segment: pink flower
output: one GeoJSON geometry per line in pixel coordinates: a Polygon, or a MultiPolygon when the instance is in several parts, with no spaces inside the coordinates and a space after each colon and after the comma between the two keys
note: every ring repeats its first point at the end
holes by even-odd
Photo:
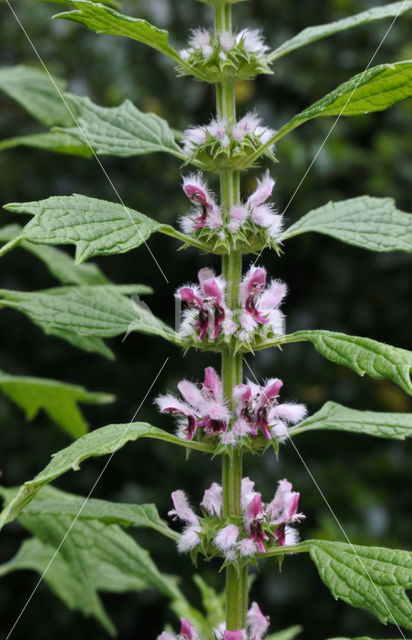
{"type": "Polygon", "coordinates": [[[181,625],[180,634],[181,640],[197,640],[198,637],[194,627],[193,626],[187,619],[182,618],[181,621],[181,625]]]}
{"type": "Polygon", "coordinates": [[[244,630],[225,630],[223,636],[223,640],[244,640],[244,630]]]}
{"type": "MultiPolygon", "coordinates": [[[[273,208],[271,204],[265,204],[266,200],[271,196],[275,182],[271,177],[267,171],[261,180],[257,180],[257,187],[254,193],[248,199],[246,204],[249,210],[252,221],[259,226],[266,228],[271,235],[278,235],[282,227],[282,216],[274,212],[273,208]]],[[[263,144],[270,138],[273,132],[263,127],[259,127],[254,131],[259,134],[260,139],[263,144]]]]}
{"type": "MultiPolygon", "coordinates": [[[[193,204],[200,209],[201,215],[194,219],[190,218],[193,223],[194,229],[199,228],[209,227],[215,229],[222,225],[223,222],[220,210],[200,173],[191,174],[183,179],[183,189],[186,195],[193,204]]],[[[199,136],[198,128],[196,128],[196,135],[199,136]]]]}
{"type": "Polygon", "coordinates": [[[186,437],[189,441],[193,438],[198,426],[198,420],[195,412],[193,408],[171,395],[165,395],[156,398],[155,402],[162,413],[168,413],[174,415],[183,416],[187,418],[186,437]]]}
{"type": "Polygon", "coordinates": [[[249,636],[249,640],[261,640],[266,633],[269,626],[269,622],[268,618],[264,616],[256,602],[253,602],[247,614],[247,627],[249,636]]]}
{"type": "Polygon", "coordinates": [[[184,287],[178,290],[178,294],[183,302],[198,313],[198,319],[194,326],[199,329],[198,339],[202,340],[209,334],[210,339],[214,340],[224,328],[223,322],[230,319],[230,312],[226,307],[224,301],[224,292],[226,284],[224,280],[220,277],[216,277],[212,270],[205,268],[200,270],[198,274],[199,286],[194,285],[184,287]]]}
{"type": "Polygon", "coordinates": [[[256,493],[247,505],[245,513],[246,528],[247,528],[249,535],[249,539],[256,543],[258,549],[261,553],[265,553],[265,548],[263,544],[263,540],[269,540],[268,535],[263,531],[262,526],[265,516],[265,514],[260,494],[256,493]]]}
{"type": "Polygon", "coordinates": [[[217,482],[213,482],[209,489],[205,490],[201,506],[205,509],[211,514],[215,513],[219,517],[220,517],[223,505],[223,500],[222,487],[217,482]]]}
{"type": "Polygon", "coordinates": [[[271,177],[268,170],[266,172],[261,180],[257,179],[257,187],[254,193],[249,197],[247,201],[247,205],[252,209],[262,204],[271,196],[275,182],[271,177]]]}
{"type": "Polygon", "coordinates": [[[162,632],[157,638],[157,640],[176,640],[175,636],[167,632],[162,632]]]}
{"type": "Polygon", "coordinates": [[[270,519],[270,523],[277,526],[276,530],[274,534],[280,546],[286,545],[286,529],[290,529],[286,525],[299,521],[305,517],[302,513],[297,513],[300,494],[292,491],[292,484],[285,479],[278,482],[278,488],[272,501],[267,505],[267,512],[270,519]]]}
{"type": "Polygon", "coordinates": [[[191,127],[186,130],[185,129],[183,143],[185,153],[192,152],[195,150],[197,146],[203,145],[207,141],[207,136],[204,128],[199,126],[195,127],[191,127]]]}
{"type": "Polygon", "coordinates": [[[238,539],[239,535],[239,530],[237,526],[232,524],[230,524],[225,527],[219,530],[215,537],[214,541],[216,545],[221,551],[225,552],[234,547],[238,539]]]}
{"type": "Polygon", "coordinates": [[[247,538],[243,538],[238,544],[238,549],[241,556],[244,557],[252,556],[256,553],[257,549],[255,542],[247,538]]]}
{"type": "Polygon", "coordinates": [[[273,436],[284,437],[287,433],[287,422],[299,422],[306,414],[306,407],[301,404],[290,403],[278,404],[279,393],[283,385],[282,381],[276,378],[268,379],[265,386],[261,387],[250,381],[246,384],[237,385],[233,390],[233,399],[237,420],[234,424],[248,424],[251,435],[257,435],[261,431],[267,440],[273,436]]]}
{"type": "Polygon", "coordinates": [[[242,205],[236,205],[231,208],[229,212],[229,216],[230,220],[227,226],[228,230],[232,233],[236,233],[242,225],[246,220],[248,216],[248,211],[246,207],[242,205]]]}
{"type": "Polygon", "coordinates": [[[254,112],[248,112],[244,117],[240,119],[232,129],[232,133],[234,140],[239,141],[239,142],[243,141],[246,135],[250,135],[254,134],[255,130],[260,124],[260,119],[254,112]]]}
{"type": "Polygon", "coordinates": [[[199,519],[189,505],[187,498],[185,494],[182,490],[175,490],[171,495],[174,506],[174,510],[169,511],[168,515],[171,517],[176,517],[188,524],[195,525],[199,525],[199,519]]]}
{"type": "Polygon", "coordinates": [[[160,396],[155,401],[161,412],[181,416],[187,419],[187,425],[184,430],[184,438],[191,440],[199,427],[204,427],[206,433],[215,433],[225,431],[230,418],[230,413],[224,403],[222,385],[221,381],[213,368],[209,367],[205,369],[204,381],[201,388],[187,380],[183,380],[178,383],[178,389],[185,402],[171,395],[160,396]]]}
{"type": "Polygon", "coordinates": [[[186,553],[190,551],[200,544],[201,540],[199,534],[201,530],[200,527],[195,526],[191,526],[185,528],[183,532],[180,536],[178,540],[177,545],[178,551],[182,553],[186,553]]]}
{"type": "Polygon", "coordinates": [[[254,331],[259,324],[266,325],[277,335],[282,334],[284,330],[284,317],[279,307],[287,291],[287,287],[283,282],[276,280],[272,280],[266,288],[266,272],[264,268],[256,267],[252,266],[242,280],[240,287],[240,301],[243,311],[240,317],[240,321],[241,325],[245,331],[250,332],[254,331]]]}

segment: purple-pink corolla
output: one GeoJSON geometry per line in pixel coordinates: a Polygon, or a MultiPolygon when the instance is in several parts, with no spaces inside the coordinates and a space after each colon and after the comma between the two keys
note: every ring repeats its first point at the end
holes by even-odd
{"type": "Polygon", "coordinates": [[[174,506],[173,510],[169,511],[168,515],[181,520],[186,524],[186,526],[178,541],[178,550],[181,552],[186,552],[191,550],[197,546],[201,541],[199,535],[201,531],[201,524],[199,519],[189,505],[186,495],[182,490],[176,490],[171,495],[174,506]]]}
{"type": "MultiPolygon", "coordinates": [[[[195,229],[207,227],[213,230],[218,229],[223,223],[221,211],[207,185],[200,173],[193,173],[183,179],[183,189],[185,194],[188,198],[196,207],[196,213],[185,217],[181,218],[181,223],[183,230],[187,233],[192,233],[195,229]]],[[[191,128],[190,133],[192,141],[197,140],[202,141],[202,131],[196,128],[191,128]]]]}
{"type": "Polygon", "coordinates": [[[193,625],[186,619],[182,617],[181,621],[181,626],[179,635],[177,637],[167,632],[163,632],[158,636],[157,640],[199,640],[199,637],[193,625]]]}
{"type": "Polygon", "coordinates": [[[286,525],[293,523],[298,522],[305,517],[302,513],[297,512],[300,494],[292,491],[292,484],[285,479],[278,482],[278,488],[272,501],[267,506],[267,511],[271,524],[276,525],[275,536],[279,545],[292,544],[296,544],[296,530],[286,525]]]}
{"type": "Polygon", "coordinates": [[[222,382],[212,367],[206,367],[204,374],[204,380],[201,387],[187,380],[183,380],[178,383],[178,389],[183,398],[184,402],[170,394],[158,397],[155,401],[161,412],[178,416],[180,420],[178,436],[191,440],[199,427],[203,427],[206,434],[214,434],[226,431],[231,415],[224,403],[223,396],[222,382]],[[182,424],[181,418],[185,419],[182,424]]]}
{"type": "Polygon", "coordinates": [[[306,408],[303,404],[291,403],[278,404],[279,394],[284,382],[277,378],[268,379],[264,386],[260,386],[250,381],[236,386],[233,391],[233,396],[237,419],[233,427],[235,431],[246,434],[257,435],[261,432],[266,439],[277,438],[281,440],[287,436],[287,423],[295,424],[304,418],[306,414],[306,408]]]}
{"type": "Polygon", "coordinates": [[[252,221],[259,226],[264,227],[271,236],[278,236],[281,230],[283,218],[274,210],[273,205],[266,202],[271,196],[275,182],[271,177],[267,170],[261,180],[257,179],[257,189],[251,194],[246,203],[247,208],[252,221]]]}
{"type": "Polygon", "coordinates": [[[180,288],[176,295],[189,307],[184,313],[180,331],[182,335],[193,335],[194,331],[198,330],[198,339],[202,340],[207,337],[211,340],[215,340],[220,334],[230,335],[237,329],[232,320],[232,314],[225,304],[224,295],[226,284],[222,276],[216,276],[212,269],[204,268],[198,272],[199,285],[191,284],[180,288]]]}
{"type": "MultiPolygon", "coordinates": [[[[238,527],[232,524],[227,525],[218,530],[214,540],[215,544],[219,550],[223,552],[227,559],[233,560],[237,554],[242,557],[254,556],[257,552],[266,553],[265,543],[270,540],[269,534],[273,535],[279,546],[294,544],[298,541],[297,531],[291,525],[300,521],[305,516],[301,513],[297,513],[299,493],[292,491],[292,485],[286,480],[281,480],[274,497],[270,503],[263,503],[261,494],[254,490],[255,483],[247,477],[242,479],[241,492],[244,532],[238,527]]],[[[259,620],[263,629],[263,620],[259,616],[255,606],[251,611],[251,620],[255,615],[256,629],[259,620]]],[[[220,502],[219,508],[223,507],[220,502]]]]}
{"type": "Polygon", "coordinates": [[[269,625],[269,619],[265,616],[263,614],[260,608],[256,602],[253,602],[247,614],[247,627],[249,640],[261,640],[266,633],[268,629],[269,625]]]}
{"type": "Polygon", "coordinates": [[[277,335],[284,333],[284,316],[279,307],[287,293],[287,287],[284,282],[277,280],[272,280],[267,286],[267,276],[265,268],[252,266],[241,281],[240,288],[240,302],[242,310],[240,318],[240,322],[244,331],[251,332],[255,330],[258,325],[267,325],[277,335]]]}

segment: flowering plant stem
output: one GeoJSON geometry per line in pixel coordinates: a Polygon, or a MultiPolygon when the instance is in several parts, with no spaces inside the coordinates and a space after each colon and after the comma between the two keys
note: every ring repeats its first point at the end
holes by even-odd
{"type": "MultiPolygon", "coordinates": [[[[228,566],[226,570],[226,629],[233,630],[245,628],[248,594],[248,586],[247,582],[248,574],[247,566],[239,570],[232,566],[228,566]]],[[[226,518],[241,515],[242,451],[235,451],[230,455],[223,455],[222,460],[222,480],[224,513],[226,518]]],[[[222,256],[222,273],[227,285],[227,304],[232,310],[238,307],[239,288],[242,272],[242,254],[238,252],[232,252],[222,256]]],[[[232,392],[234,387],[242,382],[242,356],[226,350],[222,354],[222,377],[224,396],[230,406],[232,400],[232,392]]],[[[235,85],[232,80],[216,83],[216,105],[218,118],[222,118],[232,126],[236,123],[235,85]]],[[[232,206],[240,202],[240,172],[227,169],[220,171],[220,186],[223,214],[227,216],[232,206]]],[[[231,32],[231,4],[216,4],[214,8],[215,27],[217,32],[226,31],[231,32]]]]}

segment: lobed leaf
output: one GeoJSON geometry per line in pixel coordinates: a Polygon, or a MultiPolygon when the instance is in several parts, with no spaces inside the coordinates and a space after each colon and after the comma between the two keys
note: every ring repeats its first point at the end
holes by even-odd
{"type": "MultiPolygon", "coordinates": [[[[126,527],[150,528],[176,541],[179,535],[169,527],[165,521],[161,519],[155,505],[151,504],[116,503],[109,501],[75,495],[46,485],[38,493],[34,499],[23,510],[24,515],[68,516],[72,518],[78,518],[82,520],[96,520],[107,525],[115,524],[126,527]]],[[[18,491],[11,489],[0,489],[0,493],[10,501],[18,491]]]]}
{"type": "Polygon", "coordinates": [[[324,234],[358,247],[371,250],[385,252],[400,250],[412,253],[412,215],[397,210],[394,200],[390,198],[375,198],[367,196],[363,196],[339,202],[331,202],[308,213],[290,227],[282,234],[281,239],[285,240],[306,232],[312,231],[324,234]]]}
{"type": "Polygon", "coordinates": [[[321,578],[336,599],[341,599],[352,606],[363,608],[374,614],[383,623],[389,622],[412,629],[412,605],[405,591],[412,588],[412,552],[377,547],[355,546],[345,543],[314,540],[304,542],[310,549],[310,555],[318,570],[321,578]]]}
{"type": "Polygon", "coordinates": [[[48,127],[56,125],[69,126],[73,125],[73,120],[60,95],[66,89],[66,82],[58,77],[50,76],[42,70],[20,65],[0,69],[0,90],[4,91],[7,95],[16,101],[36,119],[48,127]]]}
{"type": "Polygon", "coordinates": [[[180,233],[172,227],[158,222],[141,213],[119,204],[75,194],[71,196],[54,196],[44,200],[24,203],[12,203],[5,206],[8,211],[33,215],[33,219],[24,227],[21,237],[33,243],[48,244],[76,244],[76,263],[80,263],[91,257],[98,255],[107,255],[124,253],[140,246],[154,233],[159,231],[188,243],[198,245],[190,237],[180,233]]]}
{"type": "Polygon", "coordinates": [[[0,290],[0,306],[13,308],[22,312],[43,329],[45,333],[57,336],[84,350],[111,357],[111,352],[101,339],[121,335],[125,335],[135,330],[151,335],[160,336],[176,344],[181,345],[181,339],[171,328],[153,315],[143,303],[136,303],[124,294],[151,293],[150,288],[140,285],[98,285],[94,286],[61,287],[37,292],[27,292],[0,290]]]}
{"type": "Polygon", "coordinates": [[[13,499],[9,502],[0,515],[0,529],[6,524],[14,520],[19,514],[22,508],[31,501],[40,489],[65,473],[70,470],[78,470],[81,462],[91,457],[113,454],[129,442],[137,440],[142,437],[156,439],[187,448],[213,454],[214,449],[206,444],[192,441],[184,440],[146,423],[133,422],[129,424],[115,424],[106,426],[83,436],[67,447],[54,454],[49,464],[32,480],[24,484],[13,499]]]}
{"type": "MultiPolygon", "coordinates": [[[[13,558],[0,566],[0,578],[17,570],[32,570],[37,572],[55,595],[61,599],[70,610],[80,610],[84,615],[95,617],[111,635],[115,635],[115,628],[105,613],[101,602],[96,594],[91,603],[89,597],[90,587],[86,595],[83,583],[78,578],[70,566],[60,554],[55,555],[55,549],[52,545],[44,543],[34,537],[23,542],[19,550],[13,558]]],[[[119,575],[110,575],[115,584],[119,582],[119,575]]],[[[140,586],[140,581],[135,584],[140,586]]]]}
{"type": "Polygon", "coordinates": [[[19,242],[18,246],[33,254],[41,260],[47,267],[52,275],[56,277],[63,284],[93,285],[102,284],[110,284],[110,282],[97,265],[92,263],[84,264],[76,264],[73,260],[66,252],[56,248],[45,245],[40,245],[24,240],[20,240],[23,230],[21,226],[16,224],[10,224],[0,229],[0,242],[9,242],[19,238],[19,242]]]}
{"type": "Polygon", "coordinates": [[[344,30],[385,18],[394,17],[398,17],[412,8],[412,0],[403,0],[385,5],[375,7],[349,17],[326,24],[306,28],[295,36],[285,42],[274,50],[269,56],[269,61],[272,62],[301,47],[344,30]]]}
{"type": "Polygon", "coordinates": [[[410,374],[412,366],[412,352],[367,338],[355,336],[324,330],[303,330],[255,345],[254,349],[259,350],[288,343],[303,341],[311,341],[316,350],[328,359],[338,364],[349,367],[362,377],[366,374],[376,379],[389,379],[396,383],[407,393],[412,395],[412,386],[410,374]]]}
{"type": "Polygon", "coordinates": [[[181,596],[174,577],[160,573],[147,551],[143,549],[126,533],[118,525],[106,525],[96,520],[79,518],[74,522],[71,517],[56,515],[51,516],[38,513],[34,515],[25,512],[20,515],[19,521],[23,526],[34,534],[36,538],[26,542],[13,560],[0,567],[0,576],[13,570],[27,568],[39,571],[49,585],[70,608],[79,610],[87,616],[94,616],[111,635],[116,635],[115,629],[107,615],[99,598],[98,591],[121,592],[154,588],[173,600],[181,596]]]}
{"type": "Polygon", "coordinates": [[[60,153],[65,153],[87,158],[92,156],[92,152],[89,147],[80,141],[76,137],[63,132],[48,132],[44,133],[38,133],[26,135],[0,140],[0,151],[6,150],[20,146],[24,146],[34,148],[60,153]]]}
{"type": "Polygon", "coordinates": [[[0,371],[0,387],[5,395],[6,395],[24,410],[27,419],[32,420],[42,408],[54,422],[74,438],[78,438],[87,432],[88,425],[78,406],[79,403],[98,404],[111,402],[115,399],[109,394],[88,391],[83,387],[58,381],[31,377],[13,375],[0,371]]]}
{"type": "Polygon", "coordinates": [[[412,436],[412,414],[404,413],[390,413],[354,410],[333,402],[327,402],[318,412],[296,425],[290,428],[289,433],[291,437],[305,432],[322,430],[344,431],[384,438],[403,440],[412,436]]]}
{"type": "Polygon", "coordinates": [[[412,60],[405,60],[388,64],[384,64],[372,67],[357,75],[341,85],[311,106],[295,116],[275,133],[270,139],[248,158],[249,165],[258,158],[271,146],[283,137],[302,124],[314,118],[330,116],[354,116],[384,110],[389,107],[412,96],[412,60]]]}
{"type": "Polygon", "coordinates": [[[101,4],[91,2],[87,0],[67,0],[68,3],[76,9],[58,14],[54,18],[62,18],[82,23],[90,29],[99,33],[128,37],[147,45],[161,52],[176,62],[182,63],[183,62],[178,53],[168,42],[168,32],[152,25],[145,20],[133,18],[122,14],[101,4]]]}
{"type": "Polygon", "coordinates": [[[141,112],[131,101],[127,100],[117,107],[103,107],[95,104],[87,97],[79,97],[72,94],[66,94],[66,98],[70,107],[76,118],[76,127],[61,128],[57,129],[72,138],[77,139],[78,143],[91,147],[96,154],[127,157],[156,152],[166,152],[182,159],[186,158],[175,140],[175,135],[166,121],[155,114],[141,112]]]}

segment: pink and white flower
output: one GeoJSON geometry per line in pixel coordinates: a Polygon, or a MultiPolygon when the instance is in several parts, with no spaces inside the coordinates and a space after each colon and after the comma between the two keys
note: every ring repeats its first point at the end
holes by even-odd
{"type": "Polygon", "coordinates": [[[267,506],[267,512],[270,519],[270,523],[277,526],[275,533],[276,540],[280,546],[287,544],[294,544],[298,541],[296,538],[297,534],[296,530],[286,526],[300,521],[305,517],[303,513],[297,513],[300,493],[292,491],[292,484],[285,479],[278,482],[278,488],[272,501],[267,506]],[[286,538],[289,533],[289,540],[286,538]]]}
{"type": "MultiPolygon", "coordinates": [[[[276,236],[280,233],[282,226],[282,216],[275,212],[272,205],[266,203],[272,193],[275,182],[267,171],[264,175],[261,180],[257,179],[257,188],[249,197],[246,203],[252,220],[257,225],[265,228],[271,235],[276,236]]],[[[272,133],[267,134],[267,130],[262,127],[259,136],[263,145],[271,137],[272,133]]]]}
{"type": "MultiPolygon", "coordinates": [[[[200,215],[196,217],[190,216],[186,216],[180,221],[186,231],[194,231],[195,229],[207,227],[211,229],[218,229],[223,223],[221,211],[207,185],[200,173],[193,173],[183,179],[183,188],[184,192],[189,199],[196,207],[200,211],[200,215]]],[[[195,138],[202,140],[201,128],[197,127],[189,130],[189,144],[192,144],[195,138]]]]}
{"type": "Polygon", "coordinates": [[[247,614],[247,628],[249,640],[261,640],[266,633],[269,626],[269,622],[268,617],[264,616],[260,608],[256,602],[253,602],[247,614]]]}
{"type": "Polygon", "coordinates": [[[244,49],[248,53],[259,53],[264,54],[268,50],[268,46],[265,43],[260,30],[256,29],[253,30],[249,29],[244,29],[238,33],[236,37],[236,42],[242,44],[244,49]]]}
{"type": "Polygon", "coordinates": [[[171,495],[174,506],[173,510],[169,511],[168,515],[174,519],[178,518],[187,525],[179,538],[177,546],[179,551],[183,553],[192,550],[199,544],[201,540],[199,535],[201,531],[201,524],[199,519],[189,505],[186,495],[182,490],[176,490],[171,495]]]}
{"type": "Polygon", "coordinates": [[[303,404],[291,403],[278,404],[279,393],[284,383],[280,379],[272,378],[262,387],[250,381],[236,386],[233,391],[233,397],[237,420],[234,425],[246,423],[252,435],[257,435],[260,431],[268,440],[274,437],[287,437],[287,424],[298,422],[306,416],[306,408],[303,404]]]}
{"type": "Polygon", "coordinates": [[[172,395],[159,396],[155,401],[161,412],[176,415],[187,420],[178,434],[189,440],[193,439],[198,428],[202,426],[207,434],[214,434],[226,431],[231,415],[224,403],[222,385],[221,381],[213,368],[209,367],[205,369],[203,385],[201,387],[187,380],[183,380],[178,383],[178,389],[183,398],[184,402],[172,395]]]}
{"type": "Polygon", "coordinates": [[[224,300],[224,293],[226,284],[223,278],[216,275],[211,269],[203,268],[198,273],[199,286],[195,285],[188,285],[179,289],[177,293],[181,300],[187,304],[190,311],[195,312],[195,316],[191,313],[185,315],[181,330],[185,335],[191,333],[195,329],[199,329],[198,339],[201,340],[207,337],[212,340],[216,339],[221,332],[225,334],[233,333],[236,327],[232,323],[231,311],[226,306],[224,300]]]}
{"type": "Polygon", "coordinates": [[[275,335],[281,335],[284,331],[284,314],[278,309],[287,292],[286,284],[278,280],[273,280],[266,286],[267,280],[266,271],[264,268],[252,266],[242,280],[240,287],[240,303],[242,308],[242,312],[240,318],[240,323],[243,329],[247,332],[252,332],[256,329],[258,325],[267,325],[275,335]]]}
{"type": "Polygon", "coordinates": [[[213,482],[209,488],[205,490],[201,506],[212,515],[214,514],[220,518],[223,506],[223,493],[222,488],[217,482],[213,482]]]}
{"type": "Polygon", "coordinates": [[[225,630],[223,636],[223,640],[245,640],[244,630],[225,630]]]}
{"type": "Polygon", "coordinates": [[[248,503],[245,510],[245,523],[246,529],[249,535],[249,539],[254,542],[261,553],[265,553],[265,548],[262,542],[269,540],[269,536],[264,531],[262,527],[262,523],[265,519],[265,513],[260,493],[256,493],[248,503]]]}
{"type": "Polygon", "coordinates": [[[225,553],[234,547],[239,537],[239,529],[235,524],[230,524],[225,527],[219,530],[214,540],[215,543],[218,548],[225,553]]]}

